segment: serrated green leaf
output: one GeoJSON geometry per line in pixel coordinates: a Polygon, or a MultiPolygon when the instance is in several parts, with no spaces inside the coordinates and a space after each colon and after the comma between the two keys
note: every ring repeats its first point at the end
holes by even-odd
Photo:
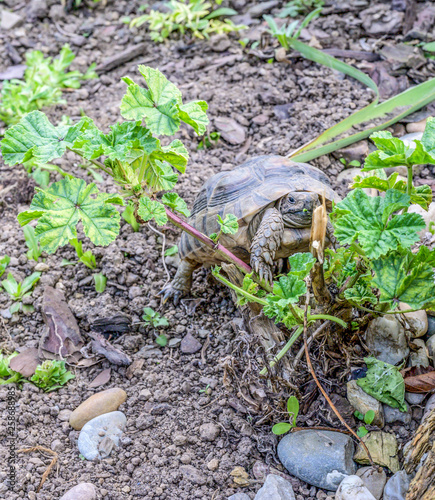
{"type": "Polygon", "coordinates": [[[310,272],[316,261],[316,260],[309,251],[305,253],[296,253],[289,257],[290,270],[289,274],[294,275],[303,280],[310,272]]]}
{"type": "Polygon", "coordinates": [[[89,118],[84,117],[76,125],[70,126],[59,125],[58,127],[53,126],[48,119],[45,114],[38,111],[33,111],[27,115],[16,125],[8,129],[1,144],[1,150],[6,164],[11,165],[24,162],[32,159],[36,165],[47,163],[54,159],[62,156],[68,147],[72,147],[82,130],[86,128],[91,122],[89,118]]]}
{"type": "Polygon", "coordinates": [[[156,221],[157,225],[162,226],[166,224],[168,220],[164,206],[160,203],[145,196],[142,196],[139,201],[138,215],[145,221],[148,221],[152,219],[156,221]]]}
{"type": "Polygon", "coordinates": [[[306,294],[306,286],[305,282],[300,279],[296,276],[291,274],[286,276],[281,276],[278,281],[273,283],[273,292],[278,299],[278,304],[281,300],[283,305],[292,304],[298,302],[300,296],[306,294]]]}
{"type": "Polygon", "coordinates": [[[362,305],[366,303],[377,304],[377,299],[371,290],[369,286],[361,283],[357,283],[354,287],[346,289],[344,292],[344,295],[347,300],[353,303],[361,304],[362,305]]]}
{"type": "Polygon", "coordinates": [[[190,217],[190,211],[188,210],[186,202],[176,193],[165,193],[162,197],[162,202],[170,208],[182,214],[187,217],[190,217]]]}
{"type": "Polygon", "coordinates": [[[204,101],[193,101],[184,105],[178,106],[178,108],[181,120],[183,121],[192,127],[198,135],[204,135],[207,129],[209,122],[206,112],[208,108],[208,104],[204,101]]]}
{"type": "Polygon", "coordinates": [[[160,141],[159,144],[159,148],[154,151],[150,156],[151,161],[155,160],[164,161],[168,163],[182,173],[186,172],[185,171],[186,167],[189,157],[187,150],[181,141],[177,139],[173,141],[170,145],[160,148],[160,141]]]}
{"type": "Polygon", "coordinates": [[[400,249],[380,259],[373,260],[372,265],[375,274],[373,280],[374,285],[380,290],[380,302],[392,304],[396,302],[404,302],[414,309],[421,309],[432,300],[435,295],[434,268],[435,264],[435,251],[430,251],[425,247],[420,247],[419,251],[416,255],[409,250],[400,249]]]}
{"type": "Polygon", "coordinates": [[[53,183],[48,189],[39,191],[34,197],[30,206],[30,210],[19,214],[18,219],[21,225],[25,225],[33,218],[39,219],[35,232],[41,245],[41,249],[51,254],[60,246],[64,246],[68,241],[77,237],[76,226],[81,220],[85,233],[95,245],[107,246],[115,239],[119,232],[120,215],[111,203],[122,201],[118,195],[108,195],[100,192],[94,183],[87,185],[85,181],[81,179],[72,178],[53,183]]]}
{"type": "Polygon", "coordinates": [[[405,154],[389,155],[382,151],[378,150],[369,154],[366,158],[364,164],[363,172],[375,169],[400,166],[406,164],[405,154]]]}
{"type": "Polygon", "coordinates": [[[386,404],[403,412],[407,412],[407,407],[404,400],[405,392],[405,384],[402,376],[398,368],[394,366],[371,357],[363,359],[369,368],[365,377],[357,380],[357,385],[361,387],[366,393],[372,396],[376,399],[386,404]]]}
{"type": "Polygon", "coordinates": [[[435,156],[429,152],[425,150],[424,146],[420,140],[414,139],[415,148],[407,148],[406,155],[407,163],[410,165],[435,164],[435,156]]]}
{"type": "Polygon", "coordinates": [[[178,174],[174,172],[171,166],[166,163],[155,160],[152,162],[148,162],[144,172],[144,179],[151,192],[167,191],[172,189],[176,185],[178,178],[178,174]]]}
{"type": "Polygon", "coordinates": [[[355,189],[341,202],[337,204],[334,210],[333,224],[335,228],[335,236],[342,244],[350,245],[357,240],[368,257],[376,259],[401,245],[408,248],[419,239],[418,232],[425,228],[424,218],[417,214],[403,214],[393,215],[392,212],[409,206],[410,198],[407,194],[391,189],[386,192],[385,198],[377,197],[370,197],[361,189],[355,189]]]}
{"type": "Polygon", "coordinates": [[[400,139],[394,138],[390,132],[384,131],[380,131],[374,133],[370,135],[370,139],[374,142],[377,148],[391,156],[400,154],[404,154],[405,150],[405,146],[404,142],[400,139]]]}
{"type": "Polygon", "coordinates": [[[220,228],[221,231],[226,234],[236,234],[238,230],[238,221],[237,217],[233,214],[227,214],[223,220],[220,216],[221,215],[217,215],[217,217],[220,228]]]}

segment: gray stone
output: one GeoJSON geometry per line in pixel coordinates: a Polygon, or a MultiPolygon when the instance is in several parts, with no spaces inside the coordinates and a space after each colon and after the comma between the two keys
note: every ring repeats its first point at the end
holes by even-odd
{"type": "Polygon", "coordinates": [[[355,474],[356,465],[353,460],[354,444],[350,436],[337,432],[327,431],[305,430],[287,435],[281,440],[278,446],[278,455],[282,463],[291,474],[312,485],[332,491],[336,490],[345,476],[355,474]]]}
{"type": "Polygon", "coordinates": [[[268,13],[274,8],[278,6],[279,2],[275,0],[274,0],[269,1],[255,2],[253,6],[248,9],[247,13],[253,18],[259,18],[268,13]]]}
{"type": "Polygon", "coordinates": [[[360,468],[355,474],[362,479],[366,488],[367,488],[376,500],[380,500],[382,496],[383,492],[387,479],[385,471],[381,469],[370,466],[360,468]]]}
{"type": "Polygon", "coordinates": [[[347,398],[352,406],[358,411],[364,415],[370,410],[372,410],[376,413],[372,424],[382,428],[384,425],[384,415],[382,409],[382,403],[381,403],[373,397],[368,394],[360,387],[358,385],[356,380],[350,380],[347,384],[347,398]]]}
{"type": "Polygon", "coordinates": [[[219,435],[220,433],[220,427],[217,425],[213,423],[206,423],[202,425],[201,425],[199,429],[200,436],[202,440],[210,442],[214,441],[219,435]]]}
{"type": "Polygon", "coordinates": [[[216,117],[214,120],[215,128],[216,126],[217,131],[221,133],[221,137],[227,142],[233,145],[239,145],[244,143],[246,138],[246,132],[244,127],[231,118],[225,117],[216,117]]]}
{"type": "Polygon", "coordinates": [[[407,402],[411,405],[417,405],[421,404],[424,399],[426,395],[427,394],[421,394],[415,393],[405,392],[405,398],[407,402]]]}
{"type": "MultiPolygon", "coordinates": [[[[428,327],[427,313],[423,310],[413,311],[414,312],[404,313],[403,316],[406,320],[406,324],[413,338],[417,337],[421,337],[427,333],[428,327]]],[[[399,303],[399,308],[405,311],[410,309],[410,305],[403,303],[399,303]]]]}
{"type": "Polygon", "coordinates": [[[354,161],[356,160],[362,163],[369,152],[368,142],[364,140],[342,149],[338,150],[334,155],[337,159],[344,158],[348,162],[354,161]]]}
{"type": "Polygon", "coordinates": [[[93,500],[97,498],[97,493],[96,489],[94,485],[90,483],[81,483],[68,490],[59,500],[93,500]]]}
{"type": "Polygon", "coordinates": [[[435,394],[432,394],[426,403],[422,419],[422,423],[433,410],[434,412],[435,406],[435,394]]]}
{"type": "Polygon", "coordinates": [[[194,484],[200,485],[201,486],[207,483],[207,478],[204,474],[194,467],[190,465],[182,465],[184,466],[180,466],[180,471],[183,475],[185,479],[194,484]]]}
{"type": "Polygon", "coordinates": [[[355,475],[350,475],[345,477],[339,486],[334,500],[376,500],[375,498],[365,486],[363,480],[359,477],[355,475]]]}
{"type": "Polygon", "coordinates": [[[251,500],[249,496],[247,494],[243,493],[237,493],[235,494],[230,496],[227,500],[251,500]]]}
{"type": "Polygon", "coordinates": [[[51,446],[52,451],[57,452],[59,452],[63,450],[64,449],[64,445],[63,444],[59,439],[54,439],[56,440],[52,441],[51,446]]]}
{"type": "Polygon", "coordinates": [[[37,19],[43,19],[48,16],[48,8],[46,0],[31,0],[31,1],[28,7],[27,13],[27,17],[29,21],[37,19]]]}
{"type": "Polygon", "coordinates": [[[425,342],[421,339],[417,338],[412,340],[412,344],[418,349],[411,352],[410,359],[410,366],[414,367],[419,366],[426,368],[429,366],[429,360],[428,356],[425,342]]]}
{"type": "Polygon", "coordinates": [[[410,477],[403,470],[396,473],[388,480],[384,489],[384,493],[383,500],[405,500],[406,494],[408,490],[410,482],[410,477]]]}
{"type": "Polygon", "coordinates": [[[376,318],[370,322],[366,332],[366,343],[372,353],[377,359],[394,365],[402,361],[409,353],[405,331],[400,323],[393,315],[376,318]]]}
{"type": "Polygon", "coordinates": [[[340,184],[344,182],[348,185],[353,183],[353,180],[356,176],[361,174],[361,169],[359,168],[350,168],[344,170],[338,174],[337,179],[337,183],[340,184]]]}
{"type": "Polygon", "coordinates": [[[409,410],[409,406],[406,402],[407,412],[403,412],[396,408],[392,408],[391,406],[384,404],[383,407],[384,412],[385,422],[388,423],[400,422],[407,425],[411,422],[412,416],[409,410]]]}
{"type": "Polygon", "coordinates": [[[129,298],[132,300],[137,297],[139,297],[143,294],[143,290],[141,287],[137,286],[132,286],[129,291],[129,298]]]}
{"type": "Polygon", "coordinates": [[[202,347],[201,343],[196,339],[189,333],[185,335],[185,336],[182,340],[180,345],[180,349],[182,353],[187,354],[193,354],[199,351],[202,347]]]}
{"type": "Polygon", "coordinates": [[[64,422],[68,422],[72,413],[72,410],[66,409],[64,409],[60,411],[57,417],[60,421],[64,422]]]}
{"type": "MultiPolygon", "coordinates": [[[[0,28],[4,30],[8,30],[12,29],[21,25],[23,21],[22,17],[12,12],[10,12],[6,10],[2,10],[1,13],[0,28]]],[[[12,267],[12,258],[10,264],[12,267]]]]}
{"type": "Polygon", "coordinates": [[[59,4],[55,4],[50,7],[49,13],[49,17],[54,21],[58,22],[66,17],[66,14],[64,8],[59,4]]]}
{"type": "Polygon", "coordinates": [[[91,420],[85,424],[80,432],[77,444],[80,452],[87,460],[93,460],[100,455],[100,445],[104,439],[106,444],[109,439],[113,442],[115,446],[118,446],[120,437],[121,436],[126,425],[126,416],[122,412],[116,411],[101,415],[91,420]]]}
{"type": "Polygon", "coordinates": [[[291,483],[278,475],[270,474],[266,478],[266,480],[263,486],[257,493],[254,500],[295,500],[295,495],[291,483]]]}
{"type": "Polygon", "coordinates": [[[430,337],[434,335],[435,335],[435,317],[433,316],[428,315],[428,328],[427,335],[430,337]]]}
{"type": "Polygon", "coordinates": [[[432,360],[433,361],[435,361],[435,335],[431,336],[431,338],[430,336],[425,345],[429,356],[432,360]]]}

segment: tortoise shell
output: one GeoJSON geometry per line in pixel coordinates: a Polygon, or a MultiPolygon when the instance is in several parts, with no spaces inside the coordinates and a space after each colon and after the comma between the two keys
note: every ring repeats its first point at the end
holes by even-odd
{"type": "MultiPolygon", "coordinates": [[[[318,169],[305,163],[296,163],[284,157],[272,155],[255,157],[230,171],[220,172],[206,181],[198,194],[194,204],[191,216],[187,222],[205,235],[219,232],[219,224],[217,220],[217,214],[224,218],[228,214],[233,214],[238,218],[239,230],[235,235],[222,234],[220,242],[231,251],[245,260],[249,252],[250,241],[247,230],[250,222],[254,216],[267,207],[274,204],[277,200],[291,192],[304,191],[316,193],[320,196],[324,195],[328,206],[331,207],[331,202],[338,199],[336,193],[331,189],[329,181],[326,175],[318,169]]],[[[181,258],[200,263],[214,262],[211,250],[203,245],[196,239],[183,231],[179,251],[181,258]]]]}

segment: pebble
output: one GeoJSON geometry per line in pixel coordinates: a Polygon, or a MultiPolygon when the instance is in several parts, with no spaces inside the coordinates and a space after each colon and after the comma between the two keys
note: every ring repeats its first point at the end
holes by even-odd
{"type": "Polygon", "coordinates": [[[81,483],[68,490],[59,500],[93,500],[97,498],[97,493],[96,489],[94,485],[90,483],[81,483]]]}
{"type": "MultiPolygon", "coordinates": [[[[429,206],[427,211],[422,208],[421,206],[417,205],[411,205],[408,210],[409,213],[416,213],[420,214],[423,218],[426,224],[427,228],[429,227],[430,222],[435,221],[435,202],[432,202],[429,206]]],[[[427,231],[427,229],[424,229],[423,230],[419,232],[420,237],[424,237],[427,231]]]]}
{"type": "Polygon", "coordinates": [[[23,18],[17,14],[14,13],[6,10],[2,10],[1,13],[0,28],[3,30],[9,30],[19,26],[19,25],[23,23],[23,18]]]}
{"type": "Polygon", "coordinates": [[[49,265],[43,262],[40,262],[39,264],[38,262],[34,268],[35,271],[42,272],[48,271],[50,269],[49,265]]]}
{"type": "Polygon", "coordinates": [[[139,392],[139,397],[138,395],[139,400],[146,401],[152,397],[152,394],[150,390],[148,389],[144,389],[139,392]]]}
{"type": "Polygon", "coordinates": [[[187,443],[187,438],[185,435],[181,434],[175,434],[175,435],[173,439],[173,443],[177,446],[182,446],[187,443]]]}
{"type": "Polygon", "coordinates": [[[213,442],[219,435],[220,433],[220,427],[217,425],[213,423],[206,423],[202,425],[201,425],[199,429],[200,436],[203,441],[213,442]]]}
{"type": "Polygon", "coordinates": [[[429,414],[435,409],[435,394],[432,394],[426,403],[424,411],[422,418],[422,422],[426,419],[429,414]]]}
{"type": "Polygon", "coordinates": [[[55,439],[51,444],[51,447],[52,451],[57,452],[59,452],[63,450],[64,449],[64,445],[63,444],[59,439],[55,439]]]}
{"type": "Polygon", "coordinates": [[[335,500],[376,500],[376,499],[367,488],[364,484],[363,480],[356,475],[350,475],[345,478],[340,484],[335,497],[335,500]]]}
{"type": "Polygon", "coordinates": [[[387,479],[386,472],[382,469],[378,469],[370,466],[358,469],[356,475],[362,479],[366,488],[367,488],[376,500],[380,500],[382,496],[383,492],[387,479]]]}
{"type": "Polygon", "coordinates": [[[361,174],[361,169],[359,168],[350,168],[344,170],[338,174],[337,179],[337,184],[342,184],[340,183],[344,182],[348,185],[353,183],[353,180],[356,176],[361,174]]]}
{"type": "Polygon", "coordinates": [[[425,345],[429,356],[432,360],[434,363],[435,359],[435,335],[431,336],[431,338],[430,336],[425,345]]]}
{"type": "Polygon", "coordinates": [[[429,360],[426,347],[424,340],[418,338],[412,340],[412,343],[417,350],[411,352],[410,357],[410,366],[414,367],[419,366],[426,368],[429,366],[429,360]]]}
{"type": "Polygon", "coordinates": [[[238,492],[240,493],[238,493],[234,494],[227,498],[227,500],[251,500],[251,499],[247,494],[238,492]]]}
{"type": "Polygon", "coordinates": [[[180,347],[181,352],[185,354],[193,354],[199,351],[202,347],[201,343],[196,339],[189,333],[187,333],[181,342],[180,347]]]}
{"type": "Polygon", "coordinates": [[[417,405],[421,404],[424,399],[426,395],[427,394],[422,394],[407,392],[405,392],[405,398],[407,402],[411,405],[417,405]]]}
{"type": "Polygon", "coordinates": [[[253,18],[260,18],[265,14],[269,12],[274,8],[278,6],[279,2],[275,0],[271,0],[271,1],[262,2],[258,2],[254,3],[254,5],[248,9],[247,13],[253,18]]]}
{"type": "MultiPolygon", "coordinates": [[[[394,473],[400,469],[399,461],[397,456],[398,446],[395,435],[380,431],[372,431],[362,438],[370,453],[374,463],[390,469],[394,473]]],[[[357,449],[353,458],[357,462],[365,465],[370,463],[367,456],[366,452],[359,442],[357,449]]]]}
{"type": "Polygon", "coordinates": [[[376,413],[372,424],[381,428],[385,425],[384,419],[384,415],[382,407],[382,403],[377,400],[373,397],[365,392],[361,387],[359,387],[356,380],[350,380],[347,384],[347,398],[352,406],[358,411],[364,415],[370,410],[372,410],[376,413]]]}
{"type": "Polygon", "coordinates": [[[336,490],[344,477],[355,473],[355,463],[353,462],[354,444],[351,438],[345,434],[329,431],[306,430],[286,435],[280,442],[278,446],[278,455],[281,462],[291,474],[312,485],[332,491],[336,490]]]}
{"type": "Polygon", "coordinates": [[[408,490],[410,482],[410,478],[404,470],[397,472],[388,480],[384,489],[383,500],[405,500],[406,494],[408,490]]]}
{"type": "Polygon", "coordinates": [[[217,131],[221,133],[221,137],[227,142],[233,145],[239,145],[244,143],[246,138],[246,132],[244,127],[231,118],[225,117],[216,117],[214,120],[215,127],[217,131]]]}
{"type": "Polygon", "coordinates": [[[180,458],[180,461],[184,464],[190,464],[191,462],[191,456],[187,453],[183,453],[180,458]]]}
{"type": "MultiPolygon", "coordinates": [[[[428,323],[427,314],[425,310],[413,311],[415,312],[405,313],[404,315],[406,322],[409,327],[411,333],[411,337],[420,337],[426,334],[428,327],[428,323]]],[[[399,303],[399,309],[404,310],[411,309],[409,305],[404,303],[399,303]]]]}
{"type": "Polygon", "coordinates": [[[112,448],[107,448],[109,439],[112,441],[114,446],[118,446],[120,437],[126,425],[126,417],[122,412],[114,411],[100,415],[86,423],[80,432],[77,444],[80,452],[87,460],[93,460],[100,455],[100,444],[104,443],[105,456],[109,455],[112,448]]]}
{"type": "Polygon", "coordinates": [[[205,484],[206,484],[207,480],[206,476],[197,469],[194,467],[190,465],[182,465],[184,466],[180,466],[180,472],[183,474],[184,478],[194,484],[200,485],[201,486],[205,484]]]}
{"type": "Polygon", "coordinates": [[[81,430],[86,423],[100,415],[116,411],[122,403],[126,402],[127,395],[125,391],[119,388],[111,388],[93,395],[86,400],[77,408],[72,412],[69,421],[70,425],[76,430],[81,430]]]}
{"type": "Polygon", "coordinates": [[[425,132],[424,131],[426,125],[427,118],[426,118],[422,120],[421,121],[409,123],[406,125],[406,129],[407,133],[425,132]]]}
{"type": "Polygon", "coordinates": [[[396,408],[393,408],[388,405],[384,404],[383,408],[385,420],[386,423],[391,423],[400,422],[407,425],[411,422],[412,416],[409,410],[409,405],[405,402],[407,408],[407,412],[403,412],[396,408]]]}
{"type": "Polygon", "coordinates": [[[293,488],[290,482],[279,476],[273,474],[269,474],[266,478],[264,485],[262,487],[257,493],[254,500],[296,500],[293,488]]]}
{"type": "Polygon", "coordinates": [[[428,315],[428,328],[427,335],[430,337],[434,335],[435,333],[435,317],[433,316],[428,315]]]}
{"type": "Polygon", "coordinates": [[[210,460],[207,464],[207,468],[212,471],[214,471],[218,469],[219,465],[219,460],[214,458],[215,459],[210,460]]]}
{"type": "Polygon", "coordinates": [[[391,315],[376,318],[369,323],[366,333],[366,343],[372,353],[377,359],[388,363],[394,365],[402,361],[409,353],[405,332],[404,328],[395,317],[391,315]]]}

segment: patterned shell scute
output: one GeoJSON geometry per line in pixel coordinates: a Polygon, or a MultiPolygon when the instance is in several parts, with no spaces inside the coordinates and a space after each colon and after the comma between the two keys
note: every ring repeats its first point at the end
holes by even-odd
{"type": "MultiPolygon", "coordinates": [[[[327,176],[318,169],[307,164],[293,162],[284,157],[278,156],[260,156],[246,162],[233,170],[221,172],[210,178],[203,186],[196,199],[189,222],[194,227],[203,233],[209,235],[219,230],[217,214],[223,218],[229,213],[233,214],[238,218],[240,230],[235,237],[224,236],[220,242],[230,249],[236,246],[247,247],[247,237],[246,228],[254,216],[262,210],[290,192],[301,191],[307,191],[325,195],[328,206],[332,200],[336,200],[337,196],[331,188],[327,176]]],[[[180,244],[180,257],[203,261],[205,253],[209,252],[194,238],[183,232],[180,244]]]]}

